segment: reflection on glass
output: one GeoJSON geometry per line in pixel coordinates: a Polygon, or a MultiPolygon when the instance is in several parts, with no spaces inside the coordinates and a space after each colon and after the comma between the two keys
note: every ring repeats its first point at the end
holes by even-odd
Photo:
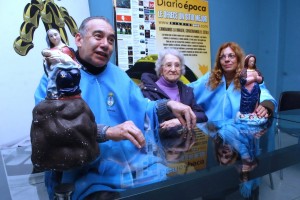
{"type": "MultiPolygon", "coordinates": [[[[166,179],[168,175],[166,175],[169,170],[168,166],[166,166],[165,161],[162,156],[159,150],[159,146],[156,141],[156,137],[158,133],[157,129],[153,130],[146,130],[145,133],[146,144],[143,148],[139,149],[131,145],[128,145],[127,151],[122,153],[117,149],[119,148],[109,149],[115,152],[108,157],[102,159],[101,164],[102,166],[105,162],[109,163],[113,162],[114,164],[109,166],[115,166],[111,173],[120,173],[120,180],[115,180],[120,182],[121,188],[128,188],[137,187],[161,181],[166,179]]],[[[115,141],[115,146],[119,146],[119,143],[115,141]]],[[[130,141],[127,142],[130,143],[130,141]]]]}
{"type": "Polygon", "coordinates": [[[248,176],[249,172],[253,170],[257,165],[257,160],[256,158],[259,154],[259,138],[266,132],[268,127],[271,122],[263,124],[248,124],[240,121],[236,121],[231,119],[232,120],[226,120],[203,123],[198,125],[201,130],[202,130],[213,139],[214,143],[214,148],[217,161],[222,165],[229,165],[236,164],[238,167],[238,169],[241,173],[241,181],[248,181],[248,176]]]}
{"type": "Polygon", "coordinates": [[[106,162],[114,162],[114,164],[109,166],[114,166],[114,173],[121,172],[121,179],[119,180],[122,188],[126,189],[128,188],[137,187],[153,183],[162,181],[174,176],[194,172],[197,170],[202,169],[206,167],[206,157],[208,136],[204,134],[197,128],[191,131],[189,131],[181,125],[170,128],[164,129],[146,130],[145,133],[146,145],[140,150],[136,151],[128,149],[125,160],[121,159],[120,151],[111,152],[110,156],[106,158],[102,157],[101,161],[101,165],[104,166],[106,162]]]}
{"type": "Polygon", "coordinates": [[[202,133],[200,129],[196,128],[189,132],[185,127],[179,125],[174,127],[166,129],[160,129],[158,133],[157,142],[159,145],[159,150],[166,164],[169,168],[167,175],[169,177],[190,173],[199,170],[204,169],[206,166],[207,146],[208,136],[202,133]]]}
{"type": "Polygon", "coordinates": [[[161,142],[165,157],[166,161],[171,162],[178,162],[183,157],[184,153],[191,149],[191,148],[195,142],[195,133],[192,131],[188,131],[188,129],[179,125],[181,126],[177,126],[165,129],[160,129],[159,132],[159,137],[161,142]]]}

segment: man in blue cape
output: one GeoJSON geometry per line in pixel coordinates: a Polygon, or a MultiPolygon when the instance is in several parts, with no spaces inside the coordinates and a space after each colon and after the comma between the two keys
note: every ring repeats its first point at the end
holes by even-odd
{"type": "MultiPolygon", "coordinates": [[[[82,97],[94,113],[98,131],[98,139],[100,150],[100,155],[97,159],[85,166],[64,171],[58,182],[55,176],[55,171],[50,171],[46,172],[46,184],[50,198],[53,198],[53,189],[59,182],[64,183],[75,183],[75,189],[71,199],[83,199],[100,191],[113,192],[119,192],[127,188],[147,184],[165,179],[167,167],[163,165],[162,160],[157,154],[155,138],[153,132],[156,131],[159,125],[158,121],[163,119],[169,115],[171,111],[180,121],[185,126],[190,130],[195,126],[196,120],[195,116],[190,108],[178,102],[163,100],[156,102],[144,98],[140,90],[134,82],[120,69],[109,61],[113,51],[113,46],[115,42],[115,35],[114,30],[108,21],[102,17],[89,17],[83,21],[75,38],[75,42],[78,48],[76,55],[78,62],[82,65],[80,85],[82,97]]],[[[47,77],[44,74],[35,94],[36,105],[43,100],[46,96],[47,77]]],[[[48,58],[50,63],[52,58],[48,58]]]]}

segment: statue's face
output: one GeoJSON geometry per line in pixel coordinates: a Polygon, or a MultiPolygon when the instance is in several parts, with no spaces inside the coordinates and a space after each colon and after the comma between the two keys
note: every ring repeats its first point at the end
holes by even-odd
{"type": "Polygon", "coordinates": [[[49,30],[47,34],[48,34],[48,37],[50,41],[54,46],[55,47],[59,45],[61,41],[61,39],[60,35],[58,31],[54,29],[50,29],[52,30],[49,30]]]}
{"type": "Polygon", "coordinates": [[[255,58],[253,57],[251,57],[248,62],[248,68],[253,68],[255,65],[255,58]]]}

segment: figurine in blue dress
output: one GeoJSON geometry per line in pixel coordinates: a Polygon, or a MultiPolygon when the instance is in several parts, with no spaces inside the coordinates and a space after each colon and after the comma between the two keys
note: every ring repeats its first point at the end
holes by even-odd
{"type": "Polygon", "coordinates": [[[255,55],[251,54],[250,54],[245,57],[245,62],[244,67],[240,74],[241,92],[240,109],[238,115],[240,120],[242,121],[246,121],[253,124],[257,123],[259,124],[264,123],[268,120],[257,117],[255,110],[259,104],[260,96],[261,92],[259,84],[263,83],[264,78],[263,77],[258,69],[257,70],[256,63],[256,59],[255,55]]]}

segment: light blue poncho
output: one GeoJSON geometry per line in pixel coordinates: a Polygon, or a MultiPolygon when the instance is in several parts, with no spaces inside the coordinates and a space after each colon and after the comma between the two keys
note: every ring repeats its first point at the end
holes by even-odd
{"type": "MultiPolygon", "coordinates": [[[[158,120],[156,113],[156,102],[144,98],[139,88],[121,69],[109,62],[106,68],[100,75],[92,75],[81,69],[81,76],[80,87],[82,91],[82,97],[90,107],[95,116],[97,124],[103,124],[113,126],[129,120],[133,121],[138,128],[143,131],[146,139],[146,144],[144,148],[140,149],[136,148],[129,140],[117,141],[119,142],[109,141],[99,144],[100,150],[100,155],[98,159],[86,166],[76,169],[63,172],[62,182],[68,182],[75,183],[75,190],[71,199],[82,199],[91,193],[97,191],[121,191],[127,188],[134,187],[159,181],[165,179],[167,167],[163,163],[162,159],[157,154],[157,148],[153,130],[157,130],[158,120]],[[145,129],[145,118],[148,123],[147,132],[145,129]]],[[[35,98],[36,104],[43,100],[46,95],[47,77],[43,76],[35,94],[35,98]]],[[[57,184],[53,172],[50,171],[46,173],[46,184],[50,198],[53,199],[53,187],[57,184]]]]}

